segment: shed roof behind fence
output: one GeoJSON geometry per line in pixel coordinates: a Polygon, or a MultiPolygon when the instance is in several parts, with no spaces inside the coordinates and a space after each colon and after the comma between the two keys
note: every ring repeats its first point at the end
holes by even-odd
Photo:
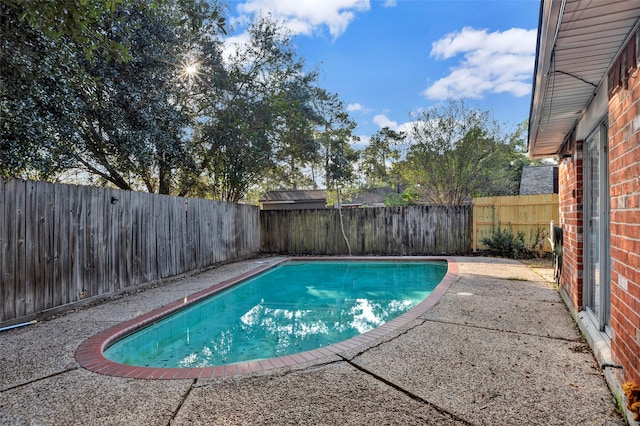
{"type": "Polygon", "coordinates": [[[316,190],[284,190],[268,191],[260,201],[260,202],[279,201],[317,201],[326,199],[326,194],[325,190],[320,189],[316,190]]]}
{"type": "MultiPolygon", "coordinates": [[[[319,202],[325,203],[327,198],[327,190],[323,189],[315,190],[281,190],[269,191],[259,201],[262,205],[283,204],[291,204],[319,202]]],[[[376,188],[372,189],[364,189],[360,190],[352,197],[343,201],[343,206],[384,206],[384,201],[390,196],[398,193],[398,191],[391,188],[376,188]]]]}

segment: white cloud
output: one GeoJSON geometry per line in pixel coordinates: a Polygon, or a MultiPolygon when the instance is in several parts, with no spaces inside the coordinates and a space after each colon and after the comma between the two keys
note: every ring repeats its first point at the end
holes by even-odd
{"type": "Polygon", "coordinates": [[[351,103],[353,104],[348,104],[346,108],[348,112],[352,113],[356,112],[362,115],[363,114],[367,114],[371,113],[371,109],[366,107],[363,105],[359,103],[351,103]]]}
{"type": "Polygon", "coordinates": [[[391,129],[392,130],[396,130],[399,124],[395,121],[390,120],[386,115],[382,114],[379,114],[374,116],[372,121],[381,128],[387,127],[391,129]]]}
{"type": "Polygon", "coordinates": [[[397,0],[385,0],[383,6],[383,7],[387,8],[391,7],[395,7],[397,4],[397,0]]]}
{"type": "Polygon", "coordinates": [[[355,149],[362,150],[367,147],[370,143],[370,136],[362,135],[358,135],[359,140],[355,141],[351,141],[351,146],[355,149]]]}
{"type": "Polygon", "coordinates": [[[399,123],[390,119],[384,114],[379,114],[374,116],[372,121],[381,128],[387,127],[391,130],[399,132],[403,131],[407,133],[410,128],[411,122],[399,123]]]}
{"type": "Polygon", "coordinates": [[[232,36],[227,37],[224,41],[222,54],[223,60],[227,63],[231,63],[230,58],[234,56],[240,50],[249,43],[250,39],[249,33],[245,31],[243,33],[232,36]]]}
{"type": "Polygon", "coordinates": [[[487,93],[509,93],[518,97],[529,95],[531,88],[531,81],[535,57],[536,31],[517,28],[490,33],[486,30],[482,30],[466,27],[460,31],[449,34],[432,44],[430,56],[441,61],[463,55],[457,66],[453,67],[448,75],[438,80],[423,92],[426,97],[432,99],[440,99],[465,97],[470,98],[481,98],[487,93]]]}
{"type": "Polygon", "coordinates": [[[358,12],[364,12],[370,10],[370,0],[249,0],[238,5],[238,11],[242,14],[250,14],[271,13],[275,20],[284,22],[285,26],[295,34],[301,34],[310,35],[326,27],[334,39],[343,34],[358,12]]]}

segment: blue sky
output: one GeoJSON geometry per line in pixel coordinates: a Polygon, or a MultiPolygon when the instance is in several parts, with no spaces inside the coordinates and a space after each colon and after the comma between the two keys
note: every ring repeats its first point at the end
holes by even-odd
{"type": "Polygon", "coordinates": [[[384,125],[400,131],[410,121],[410,113],[425,109],[447,99],[464,97],[467,103],[493,112],[494,116],[509,129],[528,118],[539,8],[539,0],[504,0],[500,1],[466,0],[233,0],[231,4],[232,21],[238,22],[252,13],[268,12],[292,32],[297,50],[310,68],[317,66],[321,72],[320,86],[339,95],[358,124],[356,132],[365,142],[384,125]]]}

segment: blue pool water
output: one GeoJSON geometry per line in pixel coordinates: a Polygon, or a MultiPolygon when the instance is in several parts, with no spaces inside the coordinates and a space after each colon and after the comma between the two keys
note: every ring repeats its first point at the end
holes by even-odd
{"type": "Polygon", "coordinates": [[[289,261],[173,314],[114,343],[103,354],[112,361],[136,366],[181,368],[231,364],[244,361],[276,357],[310,350],[348,339],[377,327],[407,311],[427,297],[447,273],[447,261],[289,261]]]}

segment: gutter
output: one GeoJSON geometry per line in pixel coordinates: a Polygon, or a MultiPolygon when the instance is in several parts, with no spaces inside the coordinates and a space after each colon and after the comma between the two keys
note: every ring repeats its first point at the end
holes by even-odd
{"type": "Polygon", "coordinates": [[[536,90],[543,86],[538,87],[538,78],[542,81],[548,74],[554,59],[554,53],[566,4],[566,0],[562,0],[560,7],[555,7],[553,0],[546,1],[541,0],[538,27],[538,36],[532,88],[527,145],[527,149],[529,158],[537,158],[550,156],[549,154],[537,155],[532,152],[538,132],[538,128],[541,121],[542,117],[534,116],[535,106],[540,104],[540,109],[539,113],[541,113],[545,103],[546,93],[540,92],[538,97],[536,97],[536,90]],[[552,24],[551,17],[557,15],[551,44],[544,41],[549,40],[550,27],[542,25],[545,21],[544,17],[547,17],[546,22],[551,25],[552,24]],[[548,61],[541,57],[541,53],[546,57],[547,50],[549,52],[548,57],[548,61]],[[547,64],[547,70],[543,69],[547,64]]]}

